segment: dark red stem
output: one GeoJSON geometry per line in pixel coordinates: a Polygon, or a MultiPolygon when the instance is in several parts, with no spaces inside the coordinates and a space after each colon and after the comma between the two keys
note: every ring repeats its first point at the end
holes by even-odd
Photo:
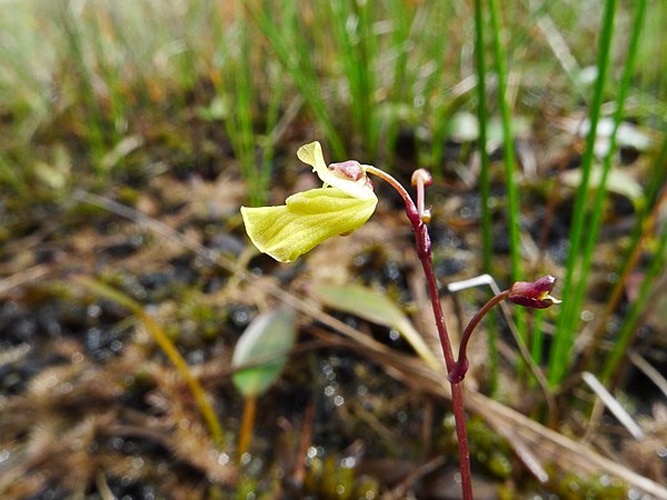
{"type": "Polygon", "coordinates": [[[463,334],[459,348],[459,353],[458,358],[455,363],[454,369],[449,371],[449,379],[451,383],[456,384],[460,383],[463,379],[468,369],[469,364],[467,356],[467,347],[472,334],[485,315],[494,307],[508,297],[509,291],[508,289],[491,298],[473,317],[468,324],[463,334]]]}
{"type": "MultiPolygon", "coordinates": [[[[369,166],[367,171],[378,176],[390,184],[400,194],[404,201],[406,214],[410,222],[415,236],[417,253],[421,263],[426,280],[435,321],[448,373],[452,372],[456,366],[450,339],[448,334],[440,301],[437,283],[433,268],[430,238],[426,224],[422,221],[419,210],[405,188],[394,178],[385,172],[373,167],[369,166]]],[[[451,387],[452,403],[457,435],[459,456],[459,469],[461,477],[462,495],[463,500],[473,500],[470,460],[462,384],[450,382],[451,387]]]]}

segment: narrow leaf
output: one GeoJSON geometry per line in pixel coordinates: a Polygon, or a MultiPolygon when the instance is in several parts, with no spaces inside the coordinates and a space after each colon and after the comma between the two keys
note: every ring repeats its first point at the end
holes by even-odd
{"type": "Polygon", "coordinates": [[[73,276],[73,280],[98,295],[129,309],[144,325],[149,334],[171,362],[187,384],[217,446],[221,447],[223,443],[223,431],[219,420],[207,397],[204,389],[194,375],[176,347],[165,333],[158,323],[149,315],[141,305],[129,296],[99,280],[86,276],[73,276]]]}
{"type": "Polygon", "coordinates": [[[344,286],[318,286],[314,291],[326,306],[355,315],[368,321],[395,329],[412,347],[419,356],[432,368],[436,370],[442,370],[443,364],[437,360],[430,348],[408,318],[397,305],[385,296],[370,289],[355,285],[348,285],[344,286]]]}
{"type": "Polygon", "coordinates": [[[294,344],[296,336],[294,311],[288,308],[282,308],[259,315],[247,328],[240,338],[235,348],[232,360],[232,365],[239,368],[232,377],[233,382],[238,391],[246,398],[260,395],[268,389],[278,378],[286,362],[288,355],[294,344]]]}

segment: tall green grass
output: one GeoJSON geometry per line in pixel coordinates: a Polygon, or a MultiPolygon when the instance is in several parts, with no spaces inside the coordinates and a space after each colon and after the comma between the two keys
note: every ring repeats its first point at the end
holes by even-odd
{"type": "Polygon", "coordinates": [[[616,140],[619,127],[624,118],[625,101],[634,69],[634,60],[639,48],[639,37],[644,22],[645,1],[637,1],[635,19],[630,37],[630,42],[624,65],[624,72],[615,103],[616,111],[613,116],[614,126],[608,152],[603,160],[602,174],[597,184],[592,205],[590,199],[590,176],[595,164],[595,146],[597,139],[597,126],[601,116],[606,87],[610,82],[610,70],[612,46],[618,1],[608,0],[605,6],[598,47],[597,77],[591,102],[589,108],[588,129],[585,148],[581,163],[582,177],[576,194],[573,212],[573,226],[570,234],[568,255],[562,292],[566,300],[558,319],[553,348],[549,362],[549,381],[555,385],[561,383],[572,365],[571,356],[576,336],[582,323],[581,317],[588,288],[592,262],[598,239],[605,202],[608,193],[605,188],[616,150],[616,140]]]}
{"type": "MultiPolygon", "coordinates": [[[[240,173],[247,182],[249,203],[253,206],[258,206],[266,202],[270,187],[271,174],[276,138],[273,133],[278,123],[284,94],[285,85],[283,73],[277,65],[253,66],[249,61],[264,60],[268,57],[265,48],[253,41],[255,34],[244,12],[239,6],[234,13],[238,20],[226,30],[220,29],[218,33],[216,54],[218,62],[215,69],[216,95],[214,99],[222,108],[215,118],[219,118],[224,126],[239,164],[240,173]],[[266,87],[270,87],[271,93],[264,92],[266,87]]],[[[225,20],[218,16],[215,21],[222,26],[225,20]]]]}
{"type": "MultiPolygon", "coordinates": [[[[581,163],[581,180],[577,190],[573,210],[572,228],[570,233],[568,254],[562,290],[566,300],[558,321],[554,344],[549,363],[549,379],[552,384],[559,384],[566,374],[571,363],[570,357],[580,322],[583,294],[586,288],[586,280],[590,262],[590,255],[580,253],[585,242],[586,235],[584,231],[587,217],[598,218],[602,207],[596,202],[596,208],[589,211],[589,181],[594,159],[594,150],[597,137],[597,128],[604,99],[604,90],[607,83],[614,26],[614,18],[618,2],[614,0],[605,1],[605,7],[598,47],[597,76],[592,98],[589,108],[588,129],[585,148],[581,163]]],[[[598,199],[605,194],[603,184],[598,190],[598,199]]]]}
{"type": "MultiPolygon", "coordinates": [[[[513,282],[523,280],[521,241],[520,237],[521,227],[521,210],[518,185],[516,178],[518,174],[515,149],[511,106],[508,93],[508,74],[506,58],[506,54],[501,41],[501,30],[500,9],[497,0],[488,0],[488,6],[490,25],[490,35],[494,62],[493,67],[497,75],[498,95],[497,99],[501,117],[503,136],[502,146],[505,181],[505,192],[507,208],[506,215],[510,246],[510,277],[513,282]]],[[[527,345],[526,314],[524,310],[519,309],[514,313],[520,342],[527,345]]],[[[523,376],[524,369],[521,362],[518,367],[519,373],[523,376]]]]}
{"type": "MultiPolygon", "coordinates": [[[[479,144],[480,172],[479,184],[480,204],[480,223],[482,235],[482,272],[492,275],[493,271],[493,237],[491,201],[491,166],[490,157],[486,146],[488,141],[487,125],[489,121],[489,112],[487,108],[487,88],[486,35],[485,27],[486,23],[482,0],[475,0],[474,4],[475,38],[475,71],[477,78],[477,115],[479,126],[479,144]]],[[[489,328],[487,346],[489,353],[489,379],[490,390],[493,395],[498,389],[498,371],[499,367],[497,339],[498,333],[494,323],[490,323],[489,328]]]]}
{"type": "Polygon", "coordinates": [[[449,118],[460,95],[451,90],[459,79],[459,70],[447,67],[450,61],[458,63],[458,53],[449,49],[453,37],[463,38],[463,33],[446,32],[436,25],[466,14],[445,3],[421,6],[398,0],[371,5],[365,2],[348,1],[331,4],[249,2],[245,8],[306,104],[333,155],[340,158],[348,154],[362,152],[368,156],[388,160],[386,167],[391,168],[392,148],[395,137],[401,128],[423,128],[432,131],[435,155],[431,152],[425,155],[433,164],[435,159],[440,160],[449,118]]]}
{"type": "Polygon", "coordinates": [[[659,220],[667,205],[667,168],[667,134],[665,134],[659,151],[654,160],[643,207],[638,216],[638,222],[635,226],[623,265],[619,274],[619,279],[610,294],[609,300],[594,334],[592,344],[596,347],[601,344],[605,331],[604,326],[610,314],[615,310],[631,273],[635,271],[641,254],[648,251],[649,257],[641,284],[635,298],[629,307],[625,319],[609,352],[595,368],[595,372],[600,372],[603,382],[611,383],[619,365],[631,343],[636,330],[640,327],[639,321],[653,306],[651,300],[655,301],[660,290],[656,285],[659,277],[664,274],[667,263],[667,231],[659,220]]]}
{"type": "MultiPolygon", "coordinates": [[[[640,52],[640,36],[643,31],[646,3],[637,1],[634,11],[622,11],[631,21],[617,16],[617,2],[607,1],[600,19],[600,33],[595,64],[596,79],[588,106],[588,133],[580,168],[582,175],[575,197],[567,260],[565,264],[562,292],[564,303],[559,313],[547,370],[550,382],[557,387],[575,365],[574,344],[583,327],[582,312],[588,307],[587,294],[608,194],[606,184],[618,154],[616,138],[620,124],[626,119],[627,98],[631,90],[631,82],[636,72],[634,62],[640,52]],[[614,131],[610,138],[609,152],[600,161],[603,167],[601,179],[596,179],[594,190],[590,182],[591,173],[598,161],[594,151],[599,136],[596,129],[609,95],[615,96],[614,131]],[[610,71],[613,44],[627,42],[627,47],[621,60],[622,76],[610,71]],[[619,37],[614,37],[614,25],[624,21],[629,25],[629,29],[619,37]]],[[[488,65],[494,69],[498,80],[498,103],[503,125],[503,160],[505,164],[508,226],[511,245],[510,260],[511,273],[517,280],[522,274],[522,260],[519,235],[521,211],[515,180],[516,171],[512,127],[512,112],[507,99],[505,50],[501,41],[501,26],[498,6],[491,0],[485,5],[481,2],[474,3],[479,27],[485,6],[488,12],[493,65],[484,61],[483,50],[485,39],[478,33],[476,41],[478,50],[477,75],[482,84],[486,81],[485,71],[488,65]]],[[[637,299],[632,306],[609,357],[603,363],[602,378],[608,382],[629,344],[637,321],[638,311],[643,309],[651,289],[651,283],[660,275],[664,261],[662,238],[658,238],[657,247],[647,268],[647,275],[637,299]]],[[[559,61],[567,70],[573,94],[587,98],[584,86],[580,80],[581,70],[576,63],[559,61]]],[[[539,361],[542,357],[544,339],[539,321],[533,325],[531,349],[534,360],[539,361]]],[[[486,130],[485,121],[489,121],[485,99],[484,86],[479,86],[477,103],[482,132],[486,130]]],[[[658,203],[654,191],[656,186],[662,186],[665,179],[657,179],[654,175],[647,189],[646,200],[650,207],[658,203]]],[[[519,31],[510,35],[508,44],[510,49],[520,47],[526,38],[526,32],[519,31]]],[[[485,229],[484,264],[490,267],[494,257],[489,254],[491,232],[485,229]]],[[[545,4],[531,13],[537,21],[551,13],[545,4]]],[[[485,159],[482,155],[481,193],[487,193],[485,159]]],[[[602,349],[600,334],[595,336],[589,347],[590,351],[597,352],[602,349]]],[[[527,339],[527,324],[518,321],[523,339],[527,339]]],[[[639,212],[637,227],[642,227],[646,215],[639,212]]],[[[571,22],[576,12],[571,12],[563,18],[563,22],[571,22]]],[[[665,167],[658,167],[654,172],[663,171],[665,167]]],[[[619,271],[623,263],[619,259],[619,271]]],[[[638,244],[638,235],[634,241],[638,244]]]]}

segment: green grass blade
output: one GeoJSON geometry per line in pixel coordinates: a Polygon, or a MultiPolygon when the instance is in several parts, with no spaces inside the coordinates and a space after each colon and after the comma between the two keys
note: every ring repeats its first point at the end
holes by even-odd
{"type": "Polygon", "coordinates": [[[594,148],[597,136],[597,127],[600,117],[604,94],[604,89],[608,73],[615,15],[618,0],[606,0],[598,49],[597,66],[598,71],[589,112],[589,128],[586,140],[586,144],[581,163],[582,178],[575,197],[567,260],[562,290],[563,305],[557,320],[556,333],[549,361],[549,381],[554,386],[558,385],[566,374],[570,364],[570,357],[580,320],[581,304],[578,298],[581,294],[580,290],[586,285],[586,276],[581,273],[580,253],[584,234],[584,229],[589,199],[589,179],[594,157],[594,148]]]}
{"type": "Polygon", "coordinates": [[[174,366],[179,374],[184,379],[190,390],[201,414],[217,447],[222,447],[224,435],[220,421],[209,401],[203,388],[176,347],[162,329],[144,309],[140,304],[127,295],[96,279],[85,276],[77,276],[72,279],[78,283],[99,296],[104,297],[130,310],[144,325],[146,330],[174,366]]]}
{"type": "Polygon", "coordinates": [[[249,2],[246,6],[247,11],[253,20],[270,43],[284,69],[290,76],[323,130],[334,157],[341,158],[345,157],[345,147],[333,121],[326,108],[322,90],[318,84],[318,76],[311,62],[312,54],[308,49],[307,38],[300,36],[303,32],[303,24],[299,16],[299,2],[289,2],[279,5],[282,16],[275,11],[276,7],[272,7],[269,3],[249,2]]]}
{"type": "MultiPolygon", "coordinates": [[[[601,177],[598,182],[590,216],[587,220],[587,236],[581,258],[581,280],[574,296],[569,299],[573,301],[573,308],[579,312],[582,308],[586,290],[587,290],[585,277],[589,275],[594,254],[600,231],[605,202],[608,192],[605,188],[612,168],[612,163],[615,156],[619,128],[624,119],[625,100],[628,94],[634,71],[634,64],[638,50],[646,9],[646,0],[639,0],[636,5],[635,16],[629,42],[628,51],[623,73],[616,100],[616,109],[613,117],[614,125],[610,138],[609,149],[603,160],[601,177]]],[[[594,350],[599,346],[594,344],[589,347],[594,350]]]]}
{"type": "MultiPolygon", "coordinates": [[[[503,158],[505,165],[505,182],[507,202],[507,220],[510,244],[510,258],[511,280],[516,281],[522,279],[522,263],[520,233],[521,210],[520,206],[518,188],[516,181],[517,166],[513,140],[512,113],[508,100],[506,55],[501,43],[500,20],[500,14],[497,0],[488,0],[489,10],[492,46],[494,55],[494,65],[498,78],[498,101],[501,113],[503,132],[503,158]]],[[[525,311],[517,310],[515,314],[517,329],[523,342],[527,344],[526,317],[525,311]]],[[[523,365],[518,365],[519,373],[523,373],[523,365]]]]}
{"type": "Polygon", "coordinates": [[[378,143],[383,148],[379,152],[387,157],[382,159],[391,161],[399,132],[405,121],[405,110],[409,108],[407,104],[414,98],[410,86],[413,81],[409,69],[408,59],[412,53],[410,49],[414,41],[412,34],[412,30],[415,20],[423,9],[411,9],[409,5],[402,0],[391,0],[388,4],[388,15],[394,24],[391,36],[390,49],[378,55],[380,62],[379,67],[389,66],[393,71],[390,87],[391,101],[389,105],[387,116],[378,124],[380,136],[378,143]],[[383,55],[387,58],[387,62],[382,61],[383,55]]]}
{"type": "Polygon", "coordinates": [[[372,68],[373,42],[374,37],[371,31],[370,9],[367,3],[349,2],[327,2],[330,16],[332,31],[337,44],[337,50],[343,67],[351,98],[350,102],[352,121],[358,134],[358,138],[362,141],[364,150],[372,156],[376,155],[378,134],[373,103],[373,95],[374,81],[372,68]]]}
{"type": "Polygon", "coordinates": [[[229,42],[235,49],[230,51],[228,64],[222,69],[226,74],[222,76],[221,80],[227,83],[227,88],[223,89],[230,107],[225,120],[227,132],[235,154],[239,161],[241,173],[247,185],[249,202],[253,206],[261,206],[265,200],[268,189],[267,180],[258,166],[255,153],[256,139],[253,126],[254,119],[253,104],[257,99],[250,67],[247,60],[254,48],[251,46],[252,38],[247,25],[247,20],[240,15],[235,35],[229,42]]]}
{"type": "Polygon", "coordinates": [[[106,177],[101,167],[101,160],[105,153],[108,145],[105,140],[105,136],[102,111],[94,89],[95,76],[86,55],[86,41],[83,29],[85,24],[81,18],[83,14],[79,12],[79,17],[75,16],[74,7],[70,2],[57,2],[55,14],[60,22],[67,45],[67,52],[74,65],[74,70],[75,85],[79,88],[82,102],[88,114],[86,126],[90,152],[92,162],[101,178],[106,177]]]}
{"type": "Polygon", "coordinates": [[[501,113],[503,132],[503,158],[505,166],[505,179],[507,202],[507,219],[511,249],[511,271],[512,279],[516,281],[522,278],[520,243],[520,207],[517,182],[516,184],[517,166],[513,140],[512,112],[508,100],[506,55],[501,43],[499,6],[497,0],[489,0],[490,25],[495,69],[498,76],[498,102],[501,113]]]}
{"type": "MultiPolygon", "coordinates": [[[[489,204],[491,196],[490,173],[490,160],[487,147],[487,128],[489,120],[487,107],[485,45],[485,24],[482,0],[475,0],[474,4],[475,14],[475,69],[477,77],[477,111],[479,130],[480,180],[481,225],[482,235],[482,268],[484,273],[493,275],[493,241],[491,208],[489,204]]],[[[491,393],[495,393],[498,387],[498,366],[497,331],[495,320],[487,321],[488,329],[489,373],[489,381],[491,393]]]]}
{"type": "MultiPolygon", "coordinates": [[[[599,346],[607,330],[606,326],[611,315],[616,311],[627,288],[632,272],[636,269],[647,242],[652,236],[655,224],[661,208],[661,192],[667,179],[667,170],[663,167],[667,162],[667,134],[663,134],[663,140],[662,145],[653,162],[653,168],[646,184],[647,188],[643,201],[640,205],[637,215],[637,221],[630,236],[627,250],[621,260],[622,266],[618,273],[619,277],[609,294],[604,310],[600,315],[597,326],[591,337],[591,346],[599,346]]],[[[596,351],[595,347],[584,351],[582,366],[584,370],[591,371],[593,358],[596,351]]]]}
{"type": "Polygon", "coordinates": [[[604,384],[608,384],[613,377],[631,342],[636,330],[638,321],[645,310],[653,290],[653,286],[657,278],[662,274],[667,263],[667,231],[663,230],[659,238],[657,248],[652,258],[648,268],[642,279],[637,297],[633,302],[621,329],[613,345],[612,351],[606,359],[603,367],[601,379],[604,384]]]}
{"type": "MultiPolygon", "coordinates": [[[[642,252],[653,235],[663,207],[667,202],[667,188],[665,184],[667,173],[664,166],[667,161],[667,134],[664,134],[661,149],[655,158],[653,171],[648,183],[647,202],[638,217],[638,221],[627,253],[623,260],[624,266],[619,279],[611,293],[609,302],[600,320],[600,324],[594,335],[593,344],[598,344],[604,333],[607,319],[617,306],[624,291],[631,273],[635,268],[642,252]]],[[[657,244],[658,248],[649,263],[637,297],[632,304],[610,353],[603,362],[600,379],[606,384],[611,380],[631,340],[641,313],[645,310],[650,287],[654,284],[658,273],[665,267],[664,242],[667,231],[663,231],[657,244]],[[659,259],[663,259],[662,265],[659,259]]]]}

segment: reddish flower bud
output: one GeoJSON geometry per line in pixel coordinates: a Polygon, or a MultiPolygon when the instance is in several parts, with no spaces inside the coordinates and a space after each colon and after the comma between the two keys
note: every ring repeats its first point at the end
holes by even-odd
{"type": "Polygon", "coordinates": [[[425,187],[432,185],[433,181],[431,173],[424,169],[418,169],[413,172],[411,180],[413,186],[417,187],[417,207],[420,219],[424,224],[428,224],[431,219],[431,211],[425,208],[424,200],[425,196],[425,187]]]}
{"type": "Polygon", "coordinates": [[[512,302],[519,305],[531,308],[540,309],[545,309],[553,305],[562,302],[550,295],[556,281],[555,277],[547,275],[533,282],[516,282],[510,287],[507,299],[512,302]]]}
{"type": "Polygon", "coordinates": [[[429,186],[433,184],[433,179],[429,171],[422,168],[423,169],[418,169],[414,171],[411,178],[411,182],[413,186],[417,186],[421,182],[425,186],[429,186]]]}

